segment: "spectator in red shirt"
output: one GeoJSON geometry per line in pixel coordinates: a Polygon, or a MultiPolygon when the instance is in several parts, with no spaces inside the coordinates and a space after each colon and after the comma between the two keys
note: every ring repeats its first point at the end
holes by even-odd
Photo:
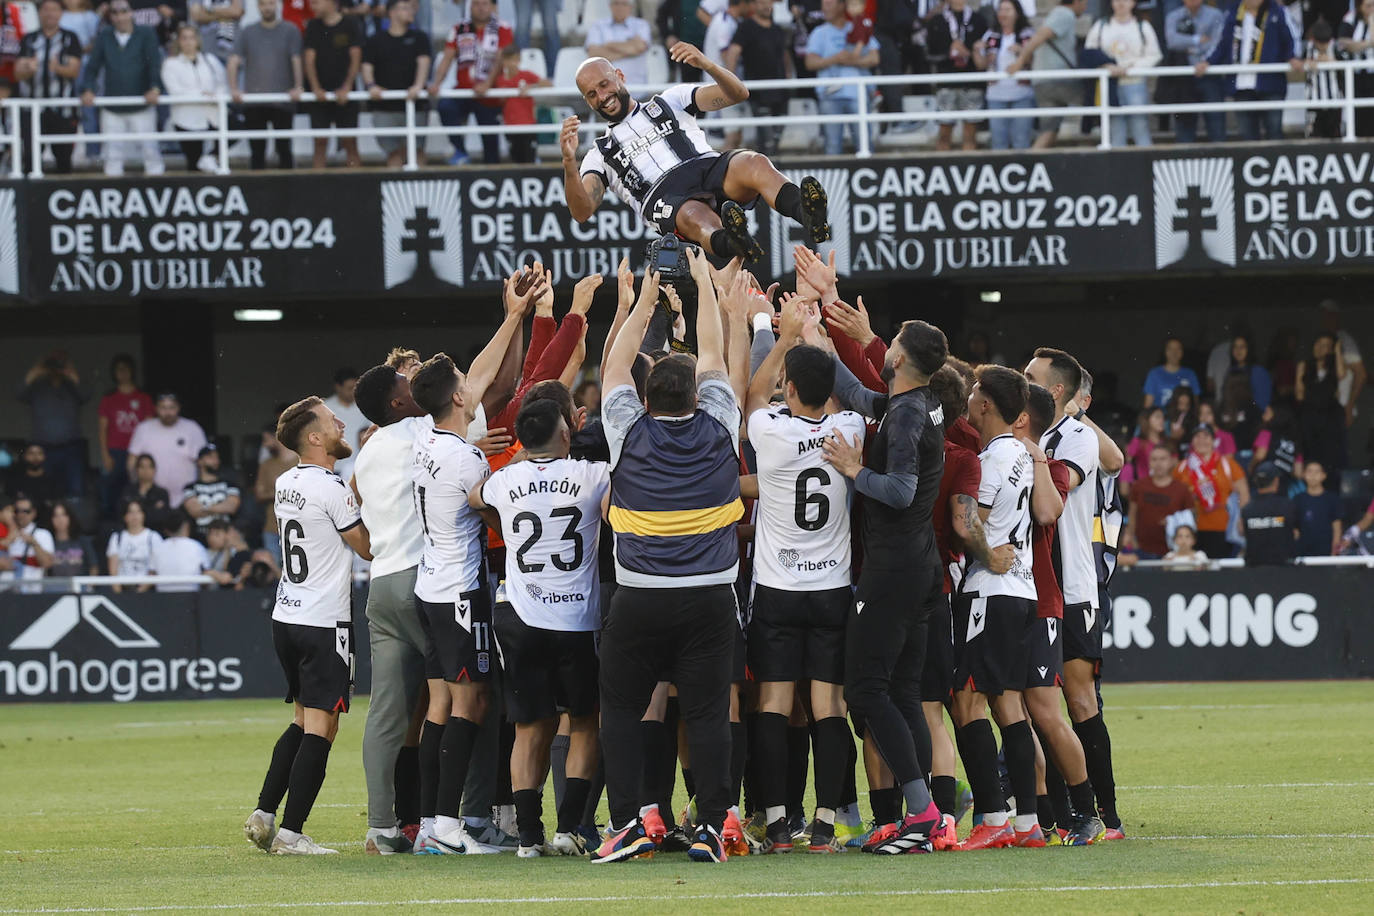
{"type": "Polygon", "coordinates": [[[315,16],[309,0],[282,0],[281,18],[295,25],[300,31],[304,31],[306,23],[315,16]]]}
{"type": "Polygon", "coordinates": [[[12,93],[15,83],[15,63],[19,56],[24,32],[21,6],[16,3],[0,3],[0,98],[8,98],[12,93]]]}
{"type": "Polygon", "coordinates": [[[1130,495],[1130,508],[1123,544],[1127,549],[1135,549],[1139,559],[1149,560],[1160,559],[1169,551],[1165,520],[1173,514],[1193,507],[1193,497],[1188,487],[1173,476],[1177,458],[1167,445],[1157,443],[1149,453],[1149,475],[1134,482],[1130,495]]]}
{"type": "Polygon", "coordinates": [[[127,354],[118,354],[112,360],[110,370],[114,388],[101,399],[98,409],[98,432],[101,460],[101,508],[105,517],[114,517],[120,495],[129,482],[127,466],[129,442],[138,423],[153,417],[153,400],[135,384],[136,365],[133,357],[127,354]]]}
{"type": "MultiPolygon", "coordinates": [[[[455,25],[428,88],[430,95],[437,96],[450,66],[457,63],[455,88],[475,90],[479,96],[491,88],[499,69],[499,56],[502,49],[514,42],[513,32],[509,24],[496,20],[493,16],[495,4],[490,0],[470,0],[469,17],[455,25]]],[[[474,116],[480,126],[491,126],[499,124],[501,101],[476,98],[440,99],[437,106],[442,124],[449,127],[463,126],[474,116]]],[[[483,159],[486,164],[497,164],[500,160],[499,134],[482,133],[483,159]]],[[[449,160],[449,165],[462,165],[468,162],[464,135],[451,135],[450,140],[456,150],[449,160]]]]}
{"type": "MultiPolygon", "coordinates": [[[[502,120],[505,125],[532,125],[536,123],[534,100],[526,94],[529,88],[552,86],[551,81],[540,77],[531,71],[519,69],[521,49],[512,43],[501,49],[500,68],[492,81],[495,88],[520,90],[520,97],[503,99],[502,120]]],[[[512,134],[508,133],[507,138],[512,162],[535,163],[535,133],[512,134]]]]}

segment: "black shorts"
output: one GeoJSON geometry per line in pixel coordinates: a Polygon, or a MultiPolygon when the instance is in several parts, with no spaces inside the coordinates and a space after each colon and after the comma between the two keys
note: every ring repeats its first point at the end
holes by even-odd
{"type": "Polygon", "coordinates": [[[1063,655],[1062,621],[1056,618],[1042,618],[1036,617],[1028,628],[1026,637],[1028,664],[1025,682],[1025,688],[1062,687],[1063,655]]]}
{"type": "Polygon", "coordinates": [[[425,655],[426,678],[443,680],[455,683],[465,681],[481,683],[490,681],[494,665],[491,632],[491,599],[485,588],[462,593],[458,603],[433,603],[420,601],[422,625],[426,634],[425,655]]]}
{"type": "Polygon", "coordinates": [[[852,600],[852,590],[847,586],[821,591],[789,591],[756,584],[753,592],[749,630],[749,668],[755,680],[761,682],[779,682],[814,680],[832,684],[844,684],[844,641],[848,615],[852,600]]]}
{"type": "Polygon", "coordinates": [[[921,682],[921,698],[923,702],[944,702],[950,699],[953,691],[955,662],[954,637],[950,595],[941,593],[928,619],[926,652],[921,682]]]}
{"type": "Polygon", "coordinates": [[[493,620],[500,660],[504,676],[502,680],[506,719],[514,723],[527,724],[554,717],[564,711],[575,717],[592,715],[597,709],[598,662],[593,631],[558,631],[532,627],[525,622],[511,604],[502,601],[495,606],[493,620]]]}
{"type": "Polygon", "coordinates": [[[1035,620],[1036,599],[1002,596],[989,596],[985,598],[970,594],[959,596],[958,600],[965,605],[966,628],[963,649],[954,677],[957,689],[971,689],[986,696],[998,696],[1007,691],[1018,691],[1024,688],[1028,663],[1027,632],[1035,620]]]}
{"type": "Polygon", "coordinates": [[[350,706],[353,669],[353,626],[351,622],[342,622],[331,628],[292,624],[274,620],[272,624],[273,645],[287,681],[286,702],[299,702],[302,706],[333,712],[347,712],[350,706]]]}
{"type": "Polygon", "coordinates": [[[305,107],[309,116],[310,124],[313,129],[323,129],[333,127],[349,129],[358,127],[359,122],[360,106],[359,102],[348,102],[343,105],[331,101],[308,103],[305,107]]]}
{"type": "Polygon", "coordinates": [[[1102,658],[1103,613],[1093,609],[1090,602],[1065,606],[1063,620],[1063,660],[1084,659],[1096,662],[1102,658]]]}
{"type": "Polygon", "coordinates": [[[664,175],[645,201],[642,211],[644,219],[655,233],[663,235],[675,232],[678,211],[688,201],[701,200],[717,212],[727,199],[723,187],[729,163],[738,151],[728,151],[715,155],[708,153],[679,164],[664,175]]]}

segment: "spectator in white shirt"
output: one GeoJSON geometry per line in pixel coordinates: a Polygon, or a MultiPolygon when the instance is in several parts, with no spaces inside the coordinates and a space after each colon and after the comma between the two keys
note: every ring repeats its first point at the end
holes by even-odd
{"type": "MultiPolygon", "coordinates": [[[[166,532],[166,537],[154,547],[153,566],[159,576],[197,576],[203,574],[210,565],[209,555],[204,545],[190,537],[191,518],[183,509],[173,513],[166,532]]],[[[158,583],[155,591],[177,593],[198,591],[200,586],[194,583],[158,583]]]]}
{"type": "Polygon", "coordinates": [[[155,483],[167,491],[172,509],[180,506],[186,486],[197,477],[196,459],[200,451],[207,443],[206,434],[197,422],[180,416],[180,402],[176,394],[164,393],[156,397],[156,417],[141,422],[136,428],[130,443],[128,465],[130,477],[135,478],[138,455],[150,454],[156,462],[155,483]]]}
{"type": "Polygon", "coordinates": [[[17,534],[9,544],[8,554],[11,559],[13,570],[0,573],[0,581],[17,579],[21,581],[41,580],[47,568],[53,564],[55,547],[51,532],[36,525],[37,504],[26,496],[14,501],[13,514],[17,534]]]}
{"type": "MultiPolygon", "coordinates": [[[[1144,77],[1128,75],[1130,68],[1154,67],[1163,58],[1157,36],[1152,25],[1135,14],[1136,0],[1111,0],[1112,17],[1096,22],[1087,35],[1085,48],[1100,50],[1115,62],[1104,66],[1116,80],[1119,105],[1146,105],[1149,101],[1148,87],[1144,77]]],[[[1128,135],[1138,148],[1152,145],[1149,117],[1143,114],[1113,116],[1111,120],[1112,146],[1119,148],[1126,147],[1128,135]]]]}
{"type": "Polygon", "coordinates": [[[589,55],[603,57],[612,62],[624,74],[625,82],[633,87],[648,83],[647,53],[652,39],[649,22],[634,15],[634,0],[611,0],[609,18],[591,24],[587,34],[586,49],[589,55]]]}
{"type": "MultiPolygon", "coordinates": [[[[170,105],[170,121],[178,132],[199,132],[216,130],[219,125],[219,108],[214,99],[228,93],[227,76],[223,65],[216,56],[202,52],[200,31],[192,25],[184,24],[177,31],[178,53],[167,58],[162,65],[162,81],[169,95],[198,97],[206,100],[198,103],[179,103],[170,105]]],[[[179,144],[186,158],[188,170],[193,168],[208,174],[217,173],[219,166],[217,157],[207,150],[206,140],[184,139],[179,144]]],[[[209,149],[214,150],[218,145],[211,143],[209,149]]]]}
{"type": "Polygon", "coordinates": [[[334,395],[324,400],[324,404],[345,424],[344,438],[352,448],[354,457],[336,461],[335,472],[346,481],[350,479],[356,455],[361,447],[361,434],[371,425],[353,399],[359,375],[357,371],[351,368],[341,368],[334,375],[334,395]]]}
{"type": "MultiPolygon", "coordinates": [[[[107,547],[107,555],[110,576],[144,576],[156,572],[155,558],[156,550],[162,541],[161,536],[147,527],[143,508],[137,501],[130,501],[123,512],[124,528],[112,534],[107,547]]],[[[144,592],[151,590],[151,585],[128,586],[133,590],[144,592]]],[[[122,592],[123,586],[117,584],[112,587],[115,592],[122,592]]]]}

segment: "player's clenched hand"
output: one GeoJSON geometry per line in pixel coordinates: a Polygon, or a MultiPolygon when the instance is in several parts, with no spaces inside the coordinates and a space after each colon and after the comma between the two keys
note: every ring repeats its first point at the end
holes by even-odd
{"type": "Polygon", "coordinates": [[[679,41],[668,48],[668,54],[672,61],[700,70],[705,70],[708,62],[703,52],[692,44],[683,41],[679,41]]]}
{"type": "Polygon", "coordinates": [[[563,120],[560,136],[560,147],[563,159],[566,163],[575,160],[579,143],[579,135],[580,119],[574,115],[563,120]]]}
{"type": "Polygon", "coordinates": [[[603,283],[602,274],[597,273],[586,276],[577,282],[574,291],[570,313],[576,313],[585,317],[591,306],[596,289],[603,283]]]}
{"type": "Polygon", "coordinates": [[[628,312],[633,306],[635,297],[634,292],[634,276],[627,257],[623,257],[617,269],[617,292],[618,300],[617,304],[618,310],[628,312]]]}
{"type": "Polygon", "coordinates": [[[1015,557],[1015,548],[1009,543],[992,548],[988,568],[990,572],[996,575],[1001,575],[1009,572],[1012,567],[1015,557]]]}
{"type": "Polygon", "coordinates": [[[872,331],[868,314],[862,302],[862,296],[857,299],[857,307],[852,308],[843,302],[837,301],[824,308],[825,318],[839,331],[854,340],[862,347],[867,347],[876,335],[872,331]]]}
{"type": "Polygon", "coordinates": [[[863,466],[862,439],[856,435],[852,444],[841,434],[833,433],[823,443],[824,458],[842,474],[851,479],[855,478],[863,466]]]}
{"type": "Polygon", "coordinates": [[[514,441],[508,428],[493,428],[487,430],[486,435],[473,444],[487,456],[499,454],[507,449],[514,441]]]}

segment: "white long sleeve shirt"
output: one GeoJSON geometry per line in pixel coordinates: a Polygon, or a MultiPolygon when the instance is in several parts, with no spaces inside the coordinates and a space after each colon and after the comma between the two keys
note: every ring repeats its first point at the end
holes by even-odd
{"type": "Polygon", "coordinates": [[[170,120],[175,127],[185,130],[206,130],[218,127],[219,113],[217,104],[210,100],[215,94],[228,92],[227,77],[222,64],[212,55],[199,53],[193,61],[180,54],[167,58],[162,65],[162,80],[168,96],[203,96],[208,100],[204,103],[183,103],[170,105],[170,120]]]}
{"type": "MultiPolygon", "coordinates": [[[[1100,20],[1091,27],[1085,42],[1085,48],[1100,50],[1114,59],[1118,65],[1126,68],[1155,66],[1162,60],[1162,54],[1156,33],[1150,23],[1134,19],[1123,22],[1113,19],[1100,20]]],[[[1120,84],[1127,85],[1141,83],[1145,77],[1127,76],[1120,78],[1120,84]]]]}

